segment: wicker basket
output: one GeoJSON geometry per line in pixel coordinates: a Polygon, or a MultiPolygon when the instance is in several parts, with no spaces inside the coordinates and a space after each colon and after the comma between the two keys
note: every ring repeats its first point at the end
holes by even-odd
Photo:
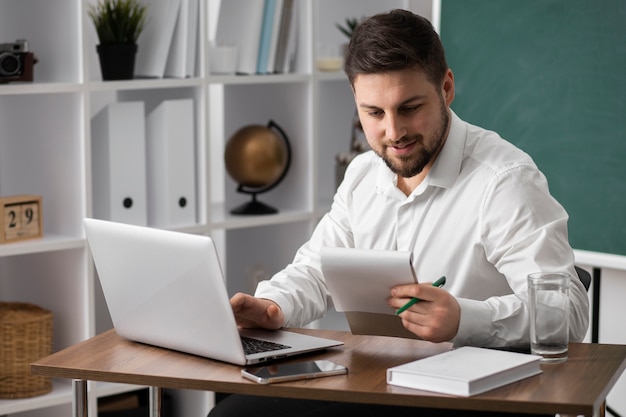
{"type": "Polygon", "coordinates": [[[30,363],[51,354],[52,344],[52,313],[32,304],[16,302],[0,302],[0,399],[16,399],[36,396],[50,392],[52,388],[51,380],[47,377],[32,375],[30,371],[30,363]]]}

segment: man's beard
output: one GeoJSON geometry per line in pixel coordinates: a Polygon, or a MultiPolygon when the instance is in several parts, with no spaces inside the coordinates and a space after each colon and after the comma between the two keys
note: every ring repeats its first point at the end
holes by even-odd
{"type": "MultiPolygon", "coordinates": [[[[409,155],[398,158],[394,161],[385,154],[381,152],[377,152],[392,172],[404,178],[411,178],[421,173],[439,151],[443,144],[450,119],[450,115],[442,97],[441,102],[441,121],[437,130],[432,135],[438,139],[429,146],[424,147],[423,151],[418,155],[409,155]]],[[[409,138],[405,138],[399,142],[411,142],[424,143],[424,137],[421,135],[417,135],[409,138]]]]}

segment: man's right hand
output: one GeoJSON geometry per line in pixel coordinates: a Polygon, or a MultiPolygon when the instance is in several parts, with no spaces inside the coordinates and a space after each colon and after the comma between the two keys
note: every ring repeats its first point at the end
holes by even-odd
{"type": "Polygon", "coordinates": [[[243,293],[237,293],[229,300],[236,319],[237,325],[242,328],[256,328],[279,329],[283,324],[285,319],[281,309],[275,302],[265,299],[259,298],[243,293]]]}

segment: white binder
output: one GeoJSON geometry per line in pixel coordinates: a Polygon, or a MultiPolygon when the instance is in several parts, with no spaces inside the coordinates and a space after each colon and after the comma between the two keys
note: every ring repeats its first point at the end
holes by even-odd
{"type": "Polygon", "coordinates": [[[135,66],[135,76],[140,77],[163,78],[166,66],[168,53],[171,44],[178,15],[180,8],[181,0],[142,0],[141,2],[148,6],[146,26],[138,39],[138,49],[135,66]]]}
{"type": "Polygon", "coordinates": [[[143,102],[119,102],[110,104],[98,113],[92,120],[92,171],[93,193],[93,215],[97,218],[139,225],[147,225],[146,145],[145,140],[145,114],[143,102]]]}
{"type": "Polygon", "coordinates": [[[147,161],[148,183],[148,222],[149,226],[165,227],[196,224],[196,198],[194,112],[193,101],[189,98],[179,100],[165,100],[154,109],[147,117],[147,161]]]}

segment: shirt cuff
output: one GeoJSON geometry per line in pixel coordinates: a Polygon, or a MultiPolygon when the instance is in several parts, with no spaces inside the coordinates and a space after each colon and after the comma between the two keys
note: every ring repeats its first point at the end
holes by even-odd
{"type": "Polygon", "coordinates": [[[451,340],[455,346],[488,346],[492,338],[491,331],[491,316],[489,308],[485,302],[481,301],[462,298],[457,298],[460,308],[461,313],[458,331],[455,337],[451,340]]]}
{"type": "Polygon", "coordinates": [[[271,280],[264,280],[259,283],[255,292],[254,297],[266,299],[277,303],[285,318],[284,327],[288,327],[292,325],[289,322],[288,318],[293,317],[293,307],[289,299],[274,287],[271,280]]]}

